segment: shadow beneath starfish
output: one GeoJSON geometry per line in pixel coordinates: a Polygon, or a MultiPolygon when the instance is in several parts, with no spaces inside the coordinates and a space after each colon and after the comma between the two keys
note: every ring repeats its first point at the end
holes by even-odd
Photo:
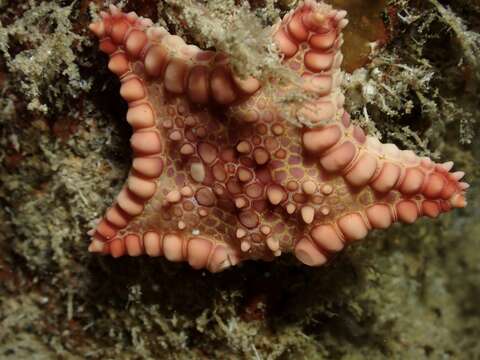
{"type": "Polygon", "coordinates": [[[295,323],[302,323],[320,308],[333,315],[336,310],[330,306],[344,293],[342,289],[353,285],[358,279],[354,268],[347,257],[340,255],[331,265],[320,268],[311,268],[298,264],[292,255],[273,262],[258,262],[250,261],[218,274],[212,274],[207,271],[197,271],[192,269],[185,263],[177,264],[169,262],[162,258],[150,258],[146,257],[113,259],[109,257],[94,257],[90,267],[91,273],[90,291],[97,305],[103,304],[110,307],[125,308],[129,301],[129,289],[133,286],[141,286],[141,304],[146,305],[158,305],[158,310],[168,317],[172,310],[194,320],[206,310],[214,311],[215,307],[222,306],[221,302],[234,300],[235,315],[247,322],[258,320],[265,321],[270,327],[275,328],[295,323]],[[237,294],[238,298],[226,299],[221,294],[237,294]]]}

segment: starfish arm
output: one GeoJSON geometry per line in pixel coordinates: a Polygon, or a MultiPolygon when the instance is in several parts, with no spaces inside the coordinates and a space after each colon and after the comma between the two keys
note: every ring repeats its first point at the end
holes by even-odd
{"type": "Polygon", "coordinates": [[[346,112],[341,122],[332,125],[306,130],[303,135],[303,147],[314,157],[325,177],[335,179],[335,185],[328,187],[327,193],[335,192],[337,195],[321,208],[316,207],[315,216],[319,212],[326,216],[317,217],[307,228],[304,237],[296,244],[296,255],[305,263],[318,265],[324,263],[328,254],[339,250],[348,242],[364,238],[370,229],[386,229],[397,220],[410,225],[423,215],[435,219],[440,213],[466,206],[465,194],[468,184],[460,181],[464,172],[450,172],[453,163],[436,164],[431,159],[418,157],[411,151],[402,151],[392,144],[382,144],[374,137],[366,136],[361,128],[351,125],[349,117],[346,112]],[[335,216],[328,215],[334,209],[335,216]]]}
{"type": "MultiPolygon", "coordinates": [[[[225,106],[238,102],[252,94],[260,87],[260,83],[254,78],[240,79],[230,70],[228,57],[224,54],[211,51],[204,51],[193,45],[188,45],[178,36],[169,34],[164,28],[153,25],[149,19],[139,17],[133,12],[126,14],[112,5],[109,12],[102,12],[102,20],[91,24],[90,29],[100,39],[100,50],[110,55],[109,69],[121,79],[127,78],[133,73],[138,73],[140,69],[133,69],[131,65],[142,67],[141,71],[145,77],[154,78],[158,81],[163,81],[165,89],[171,94],[186,95],[191,103],[202,104],[217,104],[225,106]]],[[[133,87],[126,84],[125,88],[133,87]]],[[[128,101],[133,99],[123,97],[128,101]]]]}
{"type": "Polygon", "coordinates": [[[343,78],[343,73],[340,68],[343,58],[340,48],[343,42],[342,29],[349,23],[345,17],[347,11],[333,9],[330,5],[313,1],[306,1],[290,12],[285,17],[272,27],[272,37],[283,59],[283,66],[289,70],[284,72],[291,75],[281,80],[272,79],[271,84],[267,84],[246,101],[233,107],[229,112],[239,120],[252,123],[266,119],[273,116],[281,116],[288,122],[300,127],[305,125],[311,127],[338,120],[343,114],[344,97],[340,88],[343,78]]]}
{"type": "Polygon", "coordinates": [[[303,89],[313,95],[311,99],[302,103],[298,106],[292,106],[291,110],[285,115],[291,118],[296,118],[299,123],[310,127],[334,121],[341,117],[343,113],[344,96],[340,88],[343,78],[343,73],[340,68],[343,58],[340,48],[343,43],[342,29],[347,26],[346,11],[333,9],[330,5],[313,1],[307,1],[302,5],[290,12],[276,28],[274,38],[280,50],[284,55],[284,65],[297,73],[301,79],[301,85],[303,89]]]}
{"type": "MultiPolygon", "coordinates": [[[[177,125],[172,119],[174,108],[165,106],[162,99],[174,96],[185,97],[188,102],[195,104],[215,104],[225,106],[248,96],[259,88],[259,83],[254,79],[241,80],[231,73],[226,56],[185,44],[181,38],[168,34],[163,28],[153,27],[149,20],[140,18],[134,13],[125,14],[112,5],[109,13],[102,13],[102,21],[91,24],[90,29],[100,38],[100,49],[110,56],[109,69],[119,77],[122,83],[120,93],[122,97],[128,104],[127,120],[135,131],[130,141],[135,155],[129,176],[115,203],[96,227],[89,251],[109,253],[116,257],[126,254],[135,255],[146,253],[153,256],[163,255],[174,261],[187,260],[195,267],[207,267],[214,272],[224,264],[233,262],[232,258],[228,259],[224,248],[212,246],[212,242],[198,237],[184,237],[171,232],[146,232],[140,237],[136,231],[129,231],[140,215],[144,216],[146,206],[158,191],[158,182],[164,170],[165,154],[168,150],[165,138],[171,143],[180,143],[184,136],[205,136],[206,128],[202,126],[196,128],[197,134],[185,134],[178,130],[178,120],[192,127],[198,118],[176,117],[177,125]],[[157,84],[163,85],[159,90],[157,84]]],[[[184,197],[189,197],[190,188],[184,186],[184,191],[173,190],[165,194],[163,201],[172,205],[184,197]]],[[[176,150],[186,156],[192,155],[196,150],[192,144],[185,142],[176,150]]],[[[199,145],[199,153],[208,157],[211,150],[207,144],[199,145]]],[[[193,162],[193,177],[201,178],[203,170],[193,162]]],[[[185,101],[178,109],[179,115],[185,115],[185,101]]]]}

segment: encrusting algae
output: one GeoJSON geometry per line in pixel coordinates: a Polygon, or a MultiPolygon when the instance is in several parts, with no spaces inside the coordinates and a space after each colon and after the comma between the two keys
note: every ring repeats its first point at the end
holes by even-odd
{"type": "MultiPolygon", "coordinates": [[[[124,120],[128,108],[117,101],[120,84],[106,71],[106,60],[96,49],[96,42],[86,29],[91,20],[88,9],[95,14],[109,4],[89,2],[32,1],[0,2],[0,183],[0,324],[0,358],[26,358],[34,352],[46,358],[242,358],[269,359],[292,358],[326,359],[441,358],[470,359],[480,356],[478,344],[480,315],[476,301],[480,285],[478,211],[473,205],[432,221],[420,221],[411,226],[394,226],[385,232],[373,232],[368,239],[338,255],[331,265],[315,269],[300,266],[293,257],[284,257],[274,262],[246,262],[240,267],[214,275],[157,259],[96,257],[87,253],[88,231],[119,192],[132,159],[127,144],[131,134],[124,120]]],[[[380,31],[366,40],[377,44],[345,80],[345,106],[357,125],[403,148],[411,148],[438,161],[449,159],[468,174],[470,205],[479,202],[478,184],[480,151],[475,134],[478,116],[478,49],[479,9],[476,2],[390,1],[373,14],[358,12],[359,19],[375,28],[379,18],[384,20],[380,31]]],[[[187,25],[173,0],[149,5],[142,1],[127,1],[123,9],[150,18],[202,47],[201,37],[213,23],[207,18],[197,18],[187,25]]],[[[196,6],[216,7],[214,27],[229,23],[239,12],[249,13],[247,27],[270,25],[298,4],[294,1],[252,1],[240,11],[231,1],[216,1],[196,6]]],[[[254,69],[276,71],[253,57],[245,67],[245,76],[254,69]]],[[[215,46],[235,49],[233,31],[227,40],[218,35],[215,46]]],[[[350,17],[348,31],[355,32],[356,20],[350,17]]],[[[239,32],[243,22],[235,18],[239,32]]]]}

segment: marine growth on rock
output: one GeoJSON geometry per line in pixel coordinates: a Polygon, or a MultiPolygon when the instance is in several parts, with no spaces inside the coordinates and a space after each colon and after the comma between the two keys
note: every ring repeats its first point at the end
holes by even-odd
{"type": "Polygon", "coordinates": [[[311,266],[322,265],[349,243],[366,237],[370,230],[387,228],[397,221],[412,223],[422,216],[434,218],[443,212],[466,206],[465,194],[468,184],[460,181],[464,172],[451,172],[453,162],[439,164],[366,135],[362,129],[351,124],[349,114],[343,109],[344,97],[340,88],[342,80],[342,29],[348,24],[347,13],[320,2],[305,1],[276,24],[270,32],[281,54],[285,68],[298,74],[298,83],[288,83],[272,77],[262,82],[254,78],[240,78],[230,68],[228,55],[200,49],[133,13],[124,13],[114,6],[89,28],[100,39],[100,49],[111,57],[108,66],[121,80],[120,96],[128,103],[127,120],[135,132],[130,141],[134,154],[131,171],[121,192],[91,234],[92,240],[88,251],[115,256],[163,256],[172,261],[187,261],[192,267],[217,272],[248,259],[270,260],[286,252],[293,252],[300,261],[311,266]],[[293,92],[306,99],[285,105],[277,100],[293,92]]]}

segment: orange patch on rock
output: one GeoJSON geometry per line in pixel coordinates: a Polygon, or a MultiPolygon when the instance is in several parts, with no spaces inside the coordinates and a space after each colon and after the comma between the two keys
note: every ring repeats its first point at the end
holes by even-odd
{"type": "Polygon", "coordinates": [[[356,69],[365,66],[369,61],[369,55],[371,51],[370,43],[377,42],[381,45],[387,44],[389,37],[389,32],[382,17],[382,13],[387,9],[387,0],[326,0],[327,3],[331,4],[337,8],[344,9],[348,12],[349,25],[344,29],[344,44],[342,48],[344,56],[343,69],[348,72],[352,72],[356,69]]]}

